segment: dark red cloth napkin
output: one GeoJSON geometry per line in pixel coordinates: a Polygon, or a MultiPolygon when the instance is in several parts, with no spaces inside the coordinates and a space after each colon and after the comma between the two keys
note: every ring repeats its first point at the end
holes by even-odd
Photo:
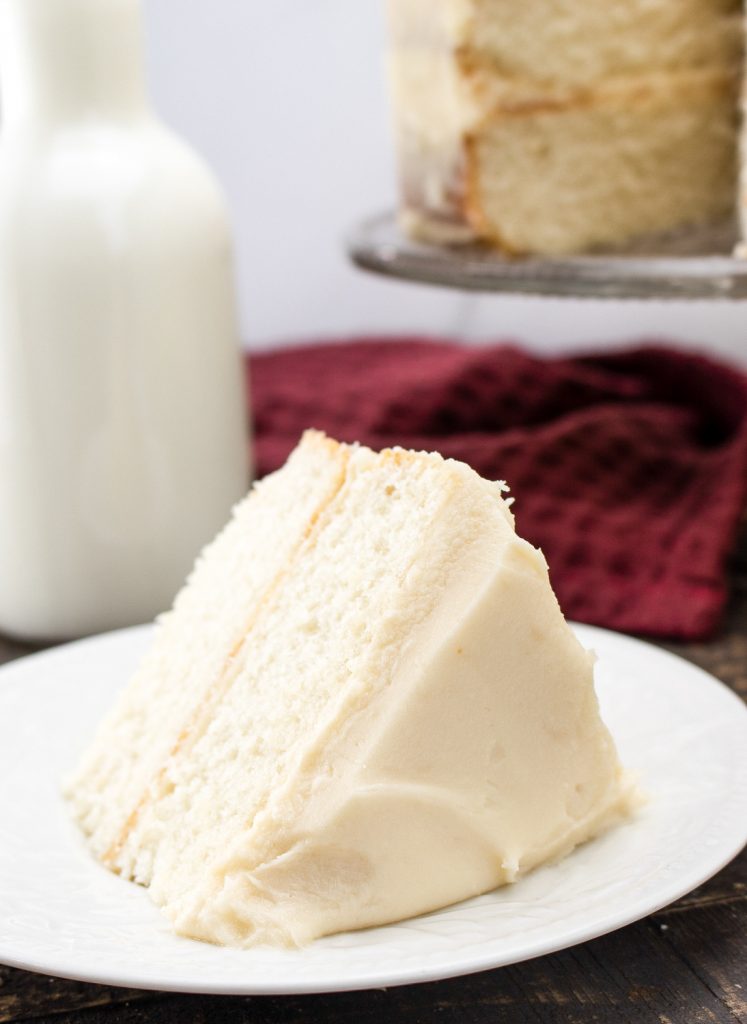
{"type": "Polygon", "coordinates": [[[511,346],[471,347],[424,339],[359,339],[348,342],[299,347],[253,356],[251,372],[258,466],[261,475],[280,466],[306,426],[320,428],[339,440],[361,442],[377,448],[394,445],[431,450],[466,461],[486,477],[505,479],[512,489],[518,532],[545,551],[560,604],[568,617],[620,630],[687,639],[707,638],[717,626],[727,597],[726,560],[735,542],[747,490],[747,376],[708,359],[659,347],[643,347],[621,353],[554,359],[535,358],[511,346]]]}

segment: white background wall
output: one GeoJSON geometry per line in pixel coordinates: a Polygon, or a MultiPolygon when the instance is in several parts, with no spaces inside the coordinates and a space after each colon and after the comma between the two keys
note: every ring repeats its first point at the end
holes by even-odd
{"type": "Polygon", "coordinates": [[[382,0],[144,0],[149,72],[153,96],[164,118],[202,152],[222,180],[234,221],[243,338],[252,347],[361,332],[427,331],[479,339],[509,336],[548,351],[615,343],[640,336],[667,337],[747,364],[747,304],[714,303],[678,304],[572,302],[475,296],[382,280],[351,268],[342,249],[345,232],[361,217],[394,205],[394,173],[383,72],[382,0]]]}

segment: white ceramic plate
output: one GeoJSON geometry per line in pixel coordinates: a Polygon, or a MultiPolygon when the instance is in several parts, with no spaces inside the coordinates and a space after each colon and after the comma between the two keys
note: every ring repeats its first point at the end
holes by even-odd
{"type": "Polygon", "coordinates": [[[61,976],[122,986],[224,994],[296,993],[378,987],[450,977],[519,961],[582,942],[641,918],[694,888],[728,862],[747,841],[747,709],[731,691],[699,669],[654,647],[600,629],[577,627],[581,640],[599,654],[598,688],[603,710],[627,766],[637,773],[650,798],[633,821],[580,848],[558,865],[537,870],[513,886],[404,923],[320,940],[300,951],[263,949],[240,951],[214,947],[174,936],[145,891],[108,873],[89,857],[59,795],[59,782],[148,642],[149,626],[89,639],[24,659],[0,670],[0,962],[61,976]]]}

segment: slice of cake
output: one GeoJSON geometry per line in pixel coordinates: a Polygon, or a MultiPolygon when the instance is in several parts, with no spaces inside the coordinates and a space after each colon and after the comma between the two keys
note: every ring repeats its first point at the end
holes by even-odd
{"type": "Polygon", "coordinates": [[[501,483],[486,482],[465,465],[430,454],[342,445],[308,432],[283,469],[257,485],[201,560],[169,615],[159,624],[151,652],[123,692],[68,787],[69,799],[95,853],[109,868],[146,885],[182,934],[229,945],[298,944],[329,933],[395,921],[491,890],[596,834],[627,810],[629,797],[612,741],[600,718],[592,681],[592,657],[577,641],[558,610],[541,553],[516,535],[501,483]]]}
{"type": "Polygon", "coordinates": [[[740,0],[629,0],[614,4],[567,0],[388,0],[391,40],[390,66],[400,164],[403,224],[417,238],[448,242],[482,239],[510,253],[565,253],[628,241],[636,236],[729,218],[736,210],[738,102],[742,65],[742,5],[740,0]]]}

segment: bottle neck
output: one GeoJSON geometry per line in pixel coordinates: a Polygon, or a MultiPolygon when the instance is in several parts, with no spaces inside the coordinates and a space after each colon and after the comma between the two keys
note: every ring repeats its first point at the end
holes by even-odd
{"type": "Polygon", "coordinates": [[[143,74],[142,41],[139,0],[0,0],[0,76],[2,84],[3,125],[7,127],[29,121],[48,126],[96,116],[107,118],[130,118],[148,108],[143,74]]]}

